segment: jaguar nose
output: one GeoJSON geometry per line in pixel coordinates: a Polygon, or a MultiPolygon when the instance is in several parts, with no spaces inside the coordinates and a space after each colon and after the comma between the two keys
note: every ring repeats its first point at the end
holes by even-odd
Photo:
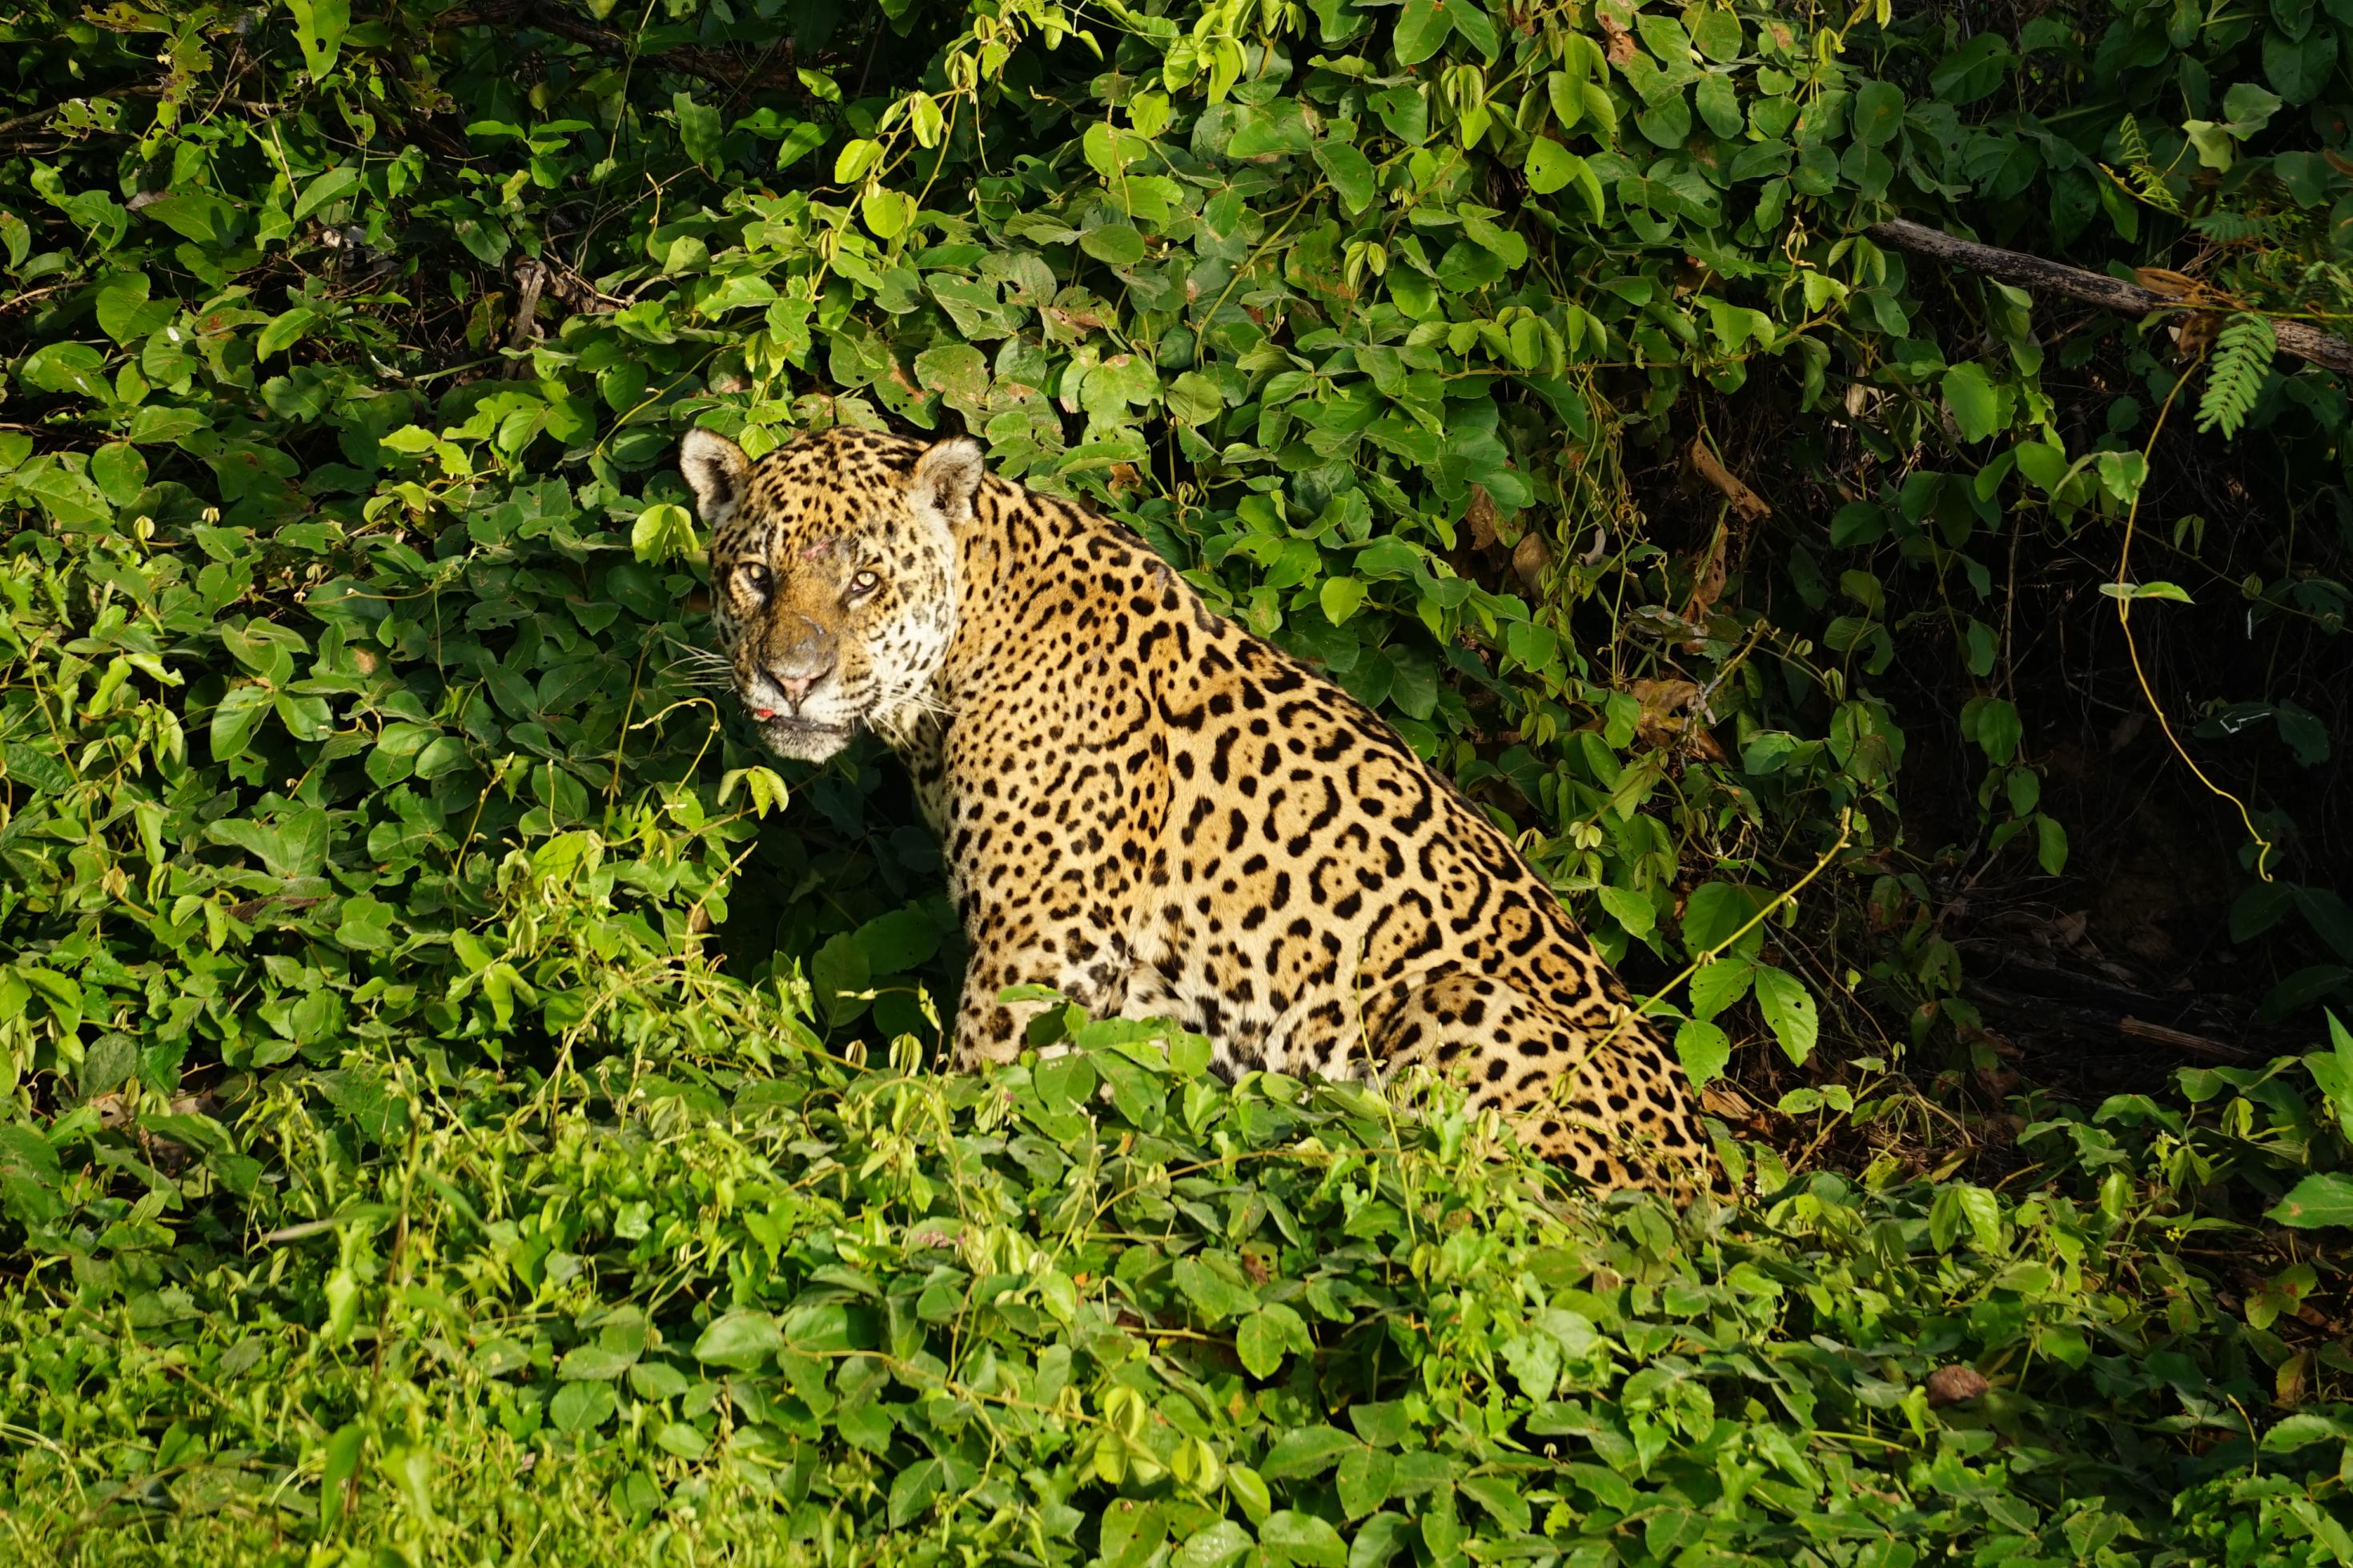
{"type": "Polygon", "coordinates": [[[829,657],[797,658],[771,664],[765,671],[768,684],[776,691],[787,710],[797,711],[803,706],[814,689],[834,673],[835,664],[829,657]]]}

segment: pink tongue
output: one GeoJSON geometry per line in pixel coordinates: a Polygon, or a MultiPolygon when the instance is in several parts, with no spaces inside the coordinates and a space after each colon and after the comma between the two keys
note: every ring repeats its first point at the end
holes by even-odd
{"type": "Polygon", "coordinates": [[[774,718],[774,710],[765,709],[756,709],[754,710],[755,719],[765,721],[774,718]]]}

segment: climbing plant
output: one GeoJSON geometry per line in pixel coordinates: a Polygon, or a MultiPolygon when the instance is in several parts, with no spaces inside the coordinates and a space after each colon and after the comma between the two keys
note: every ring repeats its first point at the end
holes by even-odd
{"type": "MultiPolygon", "coordinates": [[[[1405,1274],[1434,1289],[1444,1240],[1417,1228],[1479,1211],[1446,1143],[1440,1163],[1344,1170],[1268,1104],[1305,1102],[1155,1078],[1104,1135],[1306,1162],[1328,1232],[1229,1173],[1134,1175],[1234,1256],[1173,1288],[1105,1254],[1073,1270],[1009,1182],[1046,1160],[961,1089],[891,1089],[820,1066],[920,1056],[958,981],[960,939],[902,782],[871,745],[818,772],[776,763],[694,677],[701,540],[670,455],[706,424],[758,451],[832,422],[971,433],[999,470],[1134,526],[1223,608],[1330,670],[1505,825],[1715,1085],[1728,1152],[1775,1180],[1773,1212],[1902,1269],[1907,1382],[1862,1369],[1884,1325],[1837,1318],[1843,1389],[1900,1413],[1853,1442],[1958,1498],[2000,1424],[1945,1430],[1908,1388],[1959,1343],[1927,1302],[1965,1229],[1984,1245],[1979,1352],[2060,1365],[2125,1331],[2070,1292],[2081,1204],[2122,1225],[2139,1190],[2005,1211],[1964,1167],[2000,1106],[1934,1079],[1954,1063],[1990,1070],[1954,910],[1972,889],[2062,885],[2117,811],[2106,781],[2175,780],[2274,1016],[2317,1037],[2317,1007],[2353,984],[2337,839],[2347,555],[2344,382],[2326,343],[2353,312],[2352,10],[2340,0],[2209,12],[2164,0],[1996,16],[1989,8],[1322,1],[33,4],[0,20],[0,1196],[14,1309],[26,1315],[16,1385],[62,1402],[27,1430],[70,1451],[67,1395],[114,1342],[45,1339],[78,1312],[168,1338],[196,1315],[236,1317],[237,1279],[290,1284],[202,1343],[242,1423],[132,1413],[91,1513],[250,1444],[305,1479],[289,1540],[406,1497],[413,1518],[455,1453],[348,1384],[296,1432],[265,1408],[280,1353],[382,1363],[469,1275],[574,1326],[471,1342],[485,1441],[652,1437],[595,1505],[649,1518],[718,1444],[824,1419],[808,1364],[776,1361],[807,1414],[773,1423],[708,1367],[805,1352],[790,1316],[866,1314],[823,1354],[850,1357],[830,1398],[938,1352],[910,1323],[963,1321],[894,1260],[936,1211],[997,1228],[952,1289],[1016,1276],[1043,1294],[990,1331],[1047,1381],[910,1384],[948,1447],[806,1447],[752,1487],[758,1504],[885,1496],[892,1529],[1006,1507],[959,1442],[1058,1406],[1046,1319],[1231,1333],[1270,1443],[1305,1430],[1294,1473],[1239,1430],[1092,1405],[1089,1469],[1050,1470],[1057,1498],[1229,1497],[1250,1550],[1331,1558],[1328,1532],[1392,1516],[1433,1562],[1465,1519],[1662,1558],[1783,1460],[1711,1436],[1778,1393],[1757,1364],[1666,1364],[1697,1312],[1646,1209],[1614,1211],[1641,1265],[1599,1251],[1480,1276],[1517,1304],[1445,1377],[1525,1371],[1408,1424],[1486,1422],[1481,1441],[1600,1456],[1589,1496],[1385,1506],[1389,1417],[1267,1392],[1405,1274]],[[1266,1226],[1293,1248],[1405,1229],[1344,1291],[1258,1294],[1266,1226]],[[1890,219],[2125,283],[2117,311],[1905,241],[1890,219]],[[1619,1353],[1641,1386],[1540,1434],[1510,1393],[1619,1353]],[[646,1284],[691,1234],[711,1258],[763,1257],[792,1290],[702,1268],[646,1284]],[[680,1173],[588,1172],[598,1128],[680,1173]],[[675,1205],[730,1215],[719,1183],[781,1206],[700,1234],[675,1205]],[[825,1161],[884,1121],[900,1142],[855,1175],[825,1161]],[[1791,1184],[1844,1153],[1875,1194],[1791,1184]],[[1644,1501],[1665,1441],[1689,1461],[1672,1505],[1644,1501]]],[[[2212,1378],[2275,1417],[2344,1369],[2274,1329],[2328,1289],[2307,1258],[2182,1287],[2248,1329],[2130,1397],[2212,1378]]],[[[2189,1539],[2245,1515],[2317,1562],[2345,1537],[2293,1475],[2283,1490],[2216,1471],[2189,1539]]],[[[1951,1539],[2012,1531],[2080,1561],[2156,1527],[2145,1498],[2111,1528],[2051,1492],[2023,1515],[1953,1513],[1951,1539]]],[[[1822,1561],[1906,1562],[1908,1531],[1800,1530],[1822,1561]]],[[[2301,1160],[2334,1167],[2275,1076],[2239,1087],[2301,1160]]],[[[1854,1495],[1847,1436],[1798,1476],[1813,1499],[1854,1495]]],[[[1189,1500],[1137,1527],[1229,1544],[1189,1500]]],[[[2116,1417],[2204,1433],[2210,1396],[2116,1417]]],[[[1455,1299],[1377,1298],[1409,1340],[1455,1299]]]]}

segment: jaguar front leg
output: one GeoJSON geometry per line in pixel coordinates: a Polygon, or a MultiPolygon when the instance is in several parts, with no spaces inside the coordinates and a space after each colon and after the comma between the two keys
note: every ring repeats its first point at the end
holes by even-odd
{"type": "Polygon", "coordinates": [[[965,975],[951,1059],[959,1070],[976,1070],[982,1064],[1012,1062],[1027,1048],[1029,1024],[1054,1004],[1040,1000],[1008,1003],[999,1000],[1004,990],[1025,984],[1047,984],[1096,1016],[1117,1016],[1124,1009],[1133,963],[1123,941],[1048,937],[1019,941],[991,940],[991,932],[972,931],[972,954],[965,975]]]}

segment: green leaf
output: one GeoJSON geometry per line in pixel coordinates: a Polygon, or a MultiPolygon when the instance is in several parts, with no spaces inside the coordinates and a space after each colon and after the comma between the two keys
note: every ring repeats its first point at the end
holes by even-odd
{"type": "Polygon", "coordinates": [[[1549,137],[1539,136],[1531,142],[1525,167],[1525,173],[1530,192],[1538,195],[1549,195],[1565,187],[1585,165],[1584,160],[1549,137]]]}
{"type": "Polygon", "coordinates": [[[665,1451],[681,1458],[691,1459],[701,1458],[708,1450],[711,1441],[702,1431],[688,1423],[673,1421],[663,1424],[655,1434],[655,1443],[665,1451]]]}
{"type": "Polygon", "coordinates": [[[678,122],[681,147],[696,164],[709,171],[717,168],[725,132],[720,110],[699,103],[691,92],[682,90],[673,94],[672,108],[678,122]]]}
{"type": "Polygon", "coordinates": [[[257,359],[264,359],[290,348],[309,331],[320,320],[319,313],[308,307],[297,306],[285,311],[269,322],[259,335],[254,345],[257,359]]]}
{"type": "Polygon", "coordinates": [[[1776,966],[1758,965],[1755,972],[1755,986],[1760,1010],[1789,1059],[1801,1065],[1813,1052],[1819,1038],[1819,1019],[1815,1000],[1800,980],[1776,966]]]}
{"type": "Polygon", "coordinates": [[[1259,1529],[1259,1542],[1271,1559],[1279,1562],[1303,1564],[1313,1568],[1347,1568],[1347,1551],[1337,1532],[1328,1521],[1311,1514],[1285,1510],[1271,1513],[1259,1529]]]}
{"type": "Polygon", "coordinates": [[[2299,1413],[2284,1416],[2264,1432],[2262,1446],[2265,1452],[2292,1452],[2316,1443],[2343,1440],[2353,1434],[2353,1430],[2341,1419],[2316,1413],[2299,1413]]]}
{"type": "Polygon", "coordinates": [[[780,171],[787,168],[822,145],[829,134],[824,125],[810,121],[799,121],[793,124],[780,142],[774,167],[780,171]]]}
{"type": "Polygon", "coordinates": [[[113,509],[103,493],[87,478],[48,459],[37,468],[28,465],[15,477],[16,488],[35,499],[56,523],[64,528],[82,528],[111,521],[113,509]]]}
{"type": "Polygon", "coordinates": [[[1313,157],[1351,213],[1362,212],[1377,195],[1374,167],[1365,154],[1350,144],[1327,141],[1316,142],[1313,157]]]}
{"type": "Polygon", "coordinates": [[[1176,1286],[1201,1313],[1204,1321],[1211,1324],[1251,1311],[1258,1306],[1256,1295],[1248,1288],[1198,1258],[1179,1258],[1171,1273],[1176,1286]]]}
{"type": "Polygon", "coordinates": [[[357,168],[348,164],[338,164],[312,178],[304,187],[294,205],[291,218],[298,223],[303,221],[322,206],[340,198],[359,184],[361,176],[357,168]]]}
{"type": "Polygon", "coordinates": [[[1724,956],[1702,964],[1690,980],[1691,1011],[1697,1019],[1712,1019],[1747,993],[1757,967],[1746,959],[1724,956]]]}
{"type": "MultiPolygon", "coordinates": [[[[1068,1054],[1039,1060],[1032,1070],[1031,1083],[1039,1101],[1050,1111],[1066,1114],[1084,1109],[1095,1092],[1099,1079],[1092,1061],[1084,1055],[1068,1054]]],[[[1186,1285],[1187,1279],[1205,1272],[1196,1259],[1181,1259],[1177,1266],[1176,1283],[1199,1304],[1198,1295],[1186,1285]]],[[[1226,1314],[1247,1310],[1252,1303],[1248,1300],[1228,1309],[1226,1314]]]]}
{"type": "Polygon", "coordinates": [[[1746,126],[1746,118],[1729,76],[1711,73],[1700,80],[1695,89],[1694,102],[1701,119],[1717,137],[1727,140],[1739,136],[1746,126]]]}
{"type": "Polygon", "coordinates": [[[1237,113],[1238,127],[1226,147],[1227,156],[1237,159],[1263,159],[1310,151],[1314,132],[1295,102],[1280,99],[1266,107],[1244,107],[1237,113]]]}
{"type": "Polygon", "coordinates": [[[880,142],[865,138],[857,138],[845,142],[837,154],[832,181],[837,184],[847,185],[856,184],[880,161],[882,150],[880,142]]]}
{"type": "Polygon", "coordinates": [[[1254,1543],[1248,1531],[1232,1520],[1222,1519],[1186,1535],[1170,1560],[1170,1568],[1223,1568],[1241,1558],[1254,1543]]]}
{"type": "Polygon", "coordinates": [[[917,1461],[896,1474],[889,1492],[888,1517],[892,1529],[903,1529],[929,1511],[941,1497],[960,1493],[970,1487],[976,1476],[970,1466],[958,1458],[927,1458],[917,1461]]]}
{"type": "Polygon", "coordinates": [[[256,730],[271,708],[271,694],[267,688],[256,685],[244,685],[232,688],[216,707],[209,725],[209,742],[215,763],[222,763],[244,753],[256,730]]]}
{"type": "Polygon", "coordinates": [[[1364,603],[1366,591],[1362,582],[1351,576],[1326,577],[1318,592],[1320,606],[1327,619],[1335,626],[1349,619],[1364,603]]]}
{"type": "Polygon", "coordinates": [[[2263,129],[2281,107],[2283,100],[2275,94],[2252,82],[2239,82],[2232,86],[2224,94],[2223,110],[2232,134],[2242,139],[2253,136],[2263,129]]]}
{"type": "Polygon", "coordinates": [[[142,340],[170,321],[176,310],[174,300],[150,300],[151,280],[143,274],[120,274],[101,285],[97,295],[95,311],[100,327],[118,344],[142,340]]]}
{"type": "Polygon", "coordinates": [[[396,452],[411,455],[420,454],[433,448],[438,438],[432,430],[415,425],[406,425],[399,427],[380,437],[379,444],[396,452]]]}
{"type": "Polygon", "coordinates": [[[2046,495],[2054,494],[2063,481],[2071,467],[2063,450],[2042,441],[2024,441],[2012,449],[2017,461],[2017,469],[2046,495]]]}
{"type": "Polygon", "coordinates": [[[1472,4],[1476,0],[1406,0],[1398,14],[1393,37],[1396,62],[1402,67],[1412,67],[1430,58],[1442,46],[1452,26],[1452,7],[1472,4]]]}
{"type": "Polygon", "coordinates": [[[2217,336],[2199,407],[2197,427],[2201,431],[2219,428],[2227,441],[2236,436],[2253,409],[2266,382],[2276,350],[2276,335],[2269,320],[2259,312],[2244,311],[2234,314],[2217,336]]]}
{"type": "Polygon", "coordinates": [[[1505,1530],[1515,1534],[1526,1533],[1533,1524],[1530,1506],[1516,1489],[1498,1477],[1468,1477],[1459,1483],[1461,1490],[1477,1503],[1505,1530]]]}
{"type": "Polygon", "coordinates": [[[1988,439],[2000,428],[2000,405],[1993,388],[1982,368],[1972,363],[1948,367],[1942,379],[1941,389],[1945,405],[1951,412],[1964,441],[1973,443],[1988,439]]]}
{"type": "Polygon", "coordinates": [[[2341,29],[2326,26],[2316,27],[2300,40],[2281,30],[2265,31],[2262,52],[2264,73],[2271,85],[2287,103],[2300,105],[2312,101],[2324,89],[2337,61],[2341,29]]]}
{"type": "Polygon", "coordinates": [[[784,1337],[773,1314],[739,1309],[726,1312],[705,1327],[692,1349],[697,1361],[739,1371],[753,1371],[784,1345],[784,1337]]]}
{"type": "Polygon", "coordinates": [[[197,431],[207,427],[208,421],[196,410],[150,404],[134,412],[127,438],[136,444],[176,443],[197,431]]]}
{"type": "Polygon", "coordinates": [[[575,1382],[564,1384],[548,1403],[549,1416],[557,1430],[567,1433],[589,1432],[601,1427],[617,1411],[619,1404],[612,1384],[601,1382],[575,1382]]]}
{"type": "Polygon", "coordinates": [[[2147,459],[2138,451],[2118,452],[2108,451],[2097,454],[2094,463],[2102,486],[2117,503],[2128,505],[2137,498],[2147,476],[2147,459]]]}
{"type": "Polygon", "coordinates": [[[1731,1054],[1731,1042],[1724,1030],[1713,1023],[1692,1018],[1678,1026],[1673,1044],[1680,1061],[1694,1089],[1722,1075],[1731,1054]]]}
{"type": "Polygon", "coordinates": [[[1115,222],[1103,225],[1082,233],[1079,242],[1081,249],[1094,259],[1114,267],[1133,266],[1144,258],[1147,248],[1143,236],[1130,224],[1115,222]]]}
{"type": "Polygon", "coordinates": [[[1217,383],[1199,372],[1187,370],[1179,374],[1168,386],[1166,395],[1166,405],[1172,416],[1186,424],[1198,426],[1208,423],[1223,412],[1225,405],[1223,395],[1217,383]]]}
{"type": "MultiPolygon", "coordinates": [[[[1684,944],[1695,955],[1726,943],[1762,908],[1762,900],[1754,890],[1727,883],[1712,881],[1700,884],[1686,899],[1683,923],[1684,944]]],[[[1745,939],[1743,952],[1755,944],[1745,939]]],[[[1752,928],[1747,936],[1757,939],[1758,932],[1752,928]]]]}
{"type": "MultiPolygon", "coordinates": [[[[50,1016],[65,1025],[69,1031],[78,1026],[86,1012],[85,994],[81,986],[70,977],[45,968],[33,967],[7,972],[42,998],[50,1016]]],[[[56,1154],[37,1133],[26,1129],[7,1128],[39,1146],[28,1154],[16,1157],[40,1160],[52,1173],[58,1167],[56,1154]]]]}
{"type": "Polygon", "coordinates": [[[586,1380],[608,1381],[620,1377],[638,1359],[638,1352],[617,1351],[599,1344],[580,1345],[566,1354],[557,1367],[557,1378],[569,1381],[586,1380]]]}
{"type": "Polygon", "coordinates": [[[2302,1229],[2353,1226],[2353,1175],[2338,1173],[2315,1173],[2305,1175],[2282,1200],[2265,1212],[2267,1217],[2281,1225],[2302,1229]]]}
{"type": "Polygon", "coordinates": [[[867,1006],[860,994],[870,986],[871,977],[862,948],[852,932],[841,932],[827,939],[808,963],[809,978],[818,1005],[831,1023],[841,1024],[859,1015],[867,1006]]]}
{"type": "Polygon", "coordinates": [[[234,211],[218,198],[202,192],[171,191],[139,208],[140,216],[162,224],[197,244],[210,244],[225,237],[234,224],[234,211]]]}
{"type": "Polygon", "coordinates": [[[1597,900],[1607,912],[1632,936],[1646,939],[1655,929],[1657,911],[1649,899],[1630,889],[1604,882],[1595,889],[1597,900]]]}
{"type": "Polygon", "coordinates": [[[1351,1521],[1377,1510],[1392,1495],[1396,1465],[1392,1455],[1369,1447],[1361,1447],[1349,1451],[1339,1463],[1335,1489],[1344,1511],[1351,1521]]]}
{"type": "Polygon", "coordinates": [[[691,518],[684,507],[672,503],[659,503],[641,511],[631,526],[631,551],[639,561],[659,562],[692,556],[701,547],[691,518]]]}
{"type": "Polygon", "coordinates": [[[2046,874],[2055,877],[2062,874],[2067,862],[2069,852],[2069,843],[2063,826],[2056,819],[2045,814],[2038,814],[2035,818],[2038,862],[2046,874]]]}
{"type": "Polygon", "coordinates": [[[1853,94],[1850,121],[1854,139],[1864,147],[1876,147],[1893,139],[1902,124],[1905,103],[1901,90],[1890,82],[1874,80],[1866,82],[1853,94]]]}
{"type": "Polygon", "coordinates": [[[1261,1521],[1267,1517],[1271,1506],[1270,1490],[1265,1481],[1257,1471],[1246,1466],[1229,1465],[1225,1477],[1227,1489],[1246,1517],[1255,1522],[1261,1521]]]}
{"type": "Polygon", "coordinates": [[[1525,264],[1528,255],[1526,241],[1518,234],[1479,216],[1465,214],[1461,220],[1464,232],[1476,243],[1498,258],[1507,269],[1517,269],[1525,264]]]}
{"type": "Polygon", "coordinates": [[[1326,1425],[1320,1424],[1294,1427],[1281,1436],[1256,1471],[1267,1480],[1283,1480],[1314,1476],[1332,1467],[1343,1454],[1360,1447],[1356,1440],[1326,1425]]]}
{"type": "Polygon", "coordinates": [[[350,25],[349,0],[285,0],[295,23],[295,36],[309,74],[314,81],[323,80],[332,69],[350,25]]]}
{"type": "Polygon", "coordinates": [[[1720,63],[1734,61],[1743,53],[1744,33],[1739,18],[1729,5],[1710,5],[1694,8],[1684,16],[1693,45],[1705,57],[1720,63]]]}
{"type": "Polygon", "coordinates": [[[1980,32],[1942,59],[1930,75],[1930,88],[1935,99],[1957,107],[1978,101],[1997,90],[2017,58],[2000,31],[1980,32]]]}
{"type": "Polygon", "coordinates": [[[884,186],[876,185],[868,189],[861,197],[860,212],[867,226],[877,237],[887,241],[905,231],[913,221],[917,211],[913,200],[902,193],[884,186]]]}
{"type": "Polygon", "coordinates": [[[355,951],[386,951],[396,945],[398,940],[392,927],[398,911],[396,906],[364,893],[346,900],[334,933],[336,942],[346,949],[355,951]]]}
{"type": "Polygon", "coordinates": [[[66,342],[47,343],[35,350],[23,360],[15,374],[23,384],[43,390],[61,394],[77,394],[101,403],[111,401],[111,389],[103,374],[104,359],[98,351],[85,343],[66,342]]]}
{"type": "Polygon", "coordinates": [[[2006,765],[2016,756],[2022,736],[2022,722],[2015,705],[2004,699],[1987,699],[1964,706],[1964,728],[1978,742],[1994,765],[2006,765]]]}
{"type": "Polygon", "coordinates": [[[1263,1378],[1273,1376],[1288,1352],[1313,1353],[1313,1343],[1303,1321],[1290,1306],[1275,1303],[1261,1307],[1241,1321],[1237,1332],[1237,1352],[1244,1366],[1253,1376],[1263,1378]]]}
{"type": "Polygon", "coordinates": [[[148,483],[149,468],[145,458],[130,443],[113,442],[100,447],[90,457],[90,477],[108,503],[116,508],[127,508],[134,502],[148,483]]]}
{"type": "Polygon", "coordinates": [[[2144,599],[2157,599],[2185,603],[2193,603],[2188,590],[2171,582],[2158,581],[2146,584],[2102,583],[2100,592],[2105,596],[2130,602],[2144,599]]]}

